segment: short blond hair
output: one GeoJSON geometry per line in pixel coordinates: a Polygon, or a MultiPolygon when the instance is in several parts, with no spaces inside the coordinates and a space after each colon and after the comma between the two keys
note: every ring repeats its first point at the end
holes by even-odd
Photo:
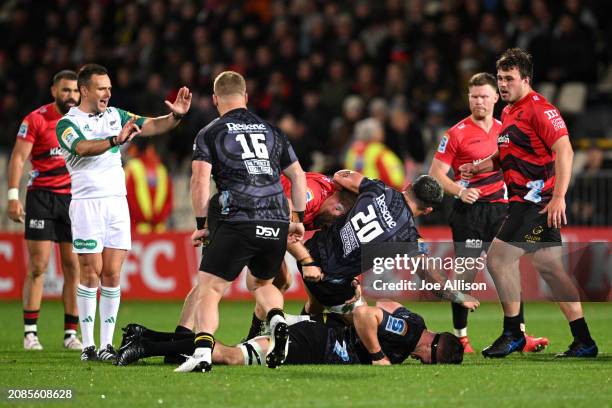
{"type": "Polygon", "coordinates": [[[225,96],[234,95],[246,95],[246,83],[244,77],[240,74],[236,72],[232,71],[224,71],[218,75],[215,79],[213,88],[214,94],[221,97],[225,96]]]}

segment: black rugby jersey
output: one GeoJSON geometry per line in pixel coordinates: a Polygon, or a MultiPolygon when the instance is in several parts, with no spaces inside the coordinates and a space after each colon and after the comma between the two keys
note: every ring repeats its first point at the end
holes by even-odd
{"type": "Polygon", "coordinates": [[[361,267],[361,251],[363,245],[372,243],[393,242],[402,242],[415,243],[415,252],[420,252],[416,244],[421,237],[416,228],[414,217],[404,198],[403,194],[387,186],[382,181],[364,178],[359,187],[359,193],[355,205],[345,216],[339,218],[331,225],[317,232],[306,244],[314,259],[320,262],[321,268],[324,273],[324,280],[340,283],[353,278],[364,272],[361,267]]]}
{"type": "MultiPolygon", "coordinates": [[[[377,337],[383,352],[392,364],[400,364],[404,362],[415,349],[417,345],[422,333],[426,328],[423,318],[419,315],[410,311],[404,307],[400,307],[391,314],[383,309],[383,321],[378,325],[377,337]]],[[[352,349],[355,354],[358,361],[362,364],[371,364],[372,360],[368,351],[359,338],[355,336],[354,344],[352,349]]],[[[352,332],[356,332],[353,327],[352,332]]]]}
{"type": "Polygon", "coordinates": [[[240,108],[230,111],[213,121],[198,133],[194,143],[193,160],[205,161],[212,164],[212,175],[219,192],[219,203],[221,207],[221,221],[266,221],[289,222],[289,208],[280,180],[281,171],[297,160],[295,153],[286,135],[280,130],[246,109],[240,108]]]}

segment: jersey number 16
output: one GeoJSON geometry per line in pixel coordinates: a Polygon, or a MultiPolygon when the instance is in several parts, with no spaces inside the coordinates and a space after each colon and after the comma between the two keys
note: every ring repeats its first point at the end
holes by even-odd
{"type": "Polygon", "coordinates": [[[240,144],[243,151],[242,155],[242,159],[251,159],[256,157],[260,159],[269,159],[269,154],[265,142],[265,134],[247,134],[250,140],[252,148],[250,147],[244,134],[237,134],[236,139],[240,144]]]}

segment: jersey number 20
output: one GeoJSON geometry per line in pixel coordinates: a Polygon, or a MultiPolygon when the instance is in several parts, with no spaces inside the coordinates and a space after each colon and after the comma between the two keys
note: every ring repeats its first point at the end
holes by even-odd
{"type": "Polygon", "coordinates": [[[377,219],[376,218],[376,214],[372,205],[368,205],[367,210],[367,214],[363,211],[358,213],[350,219],[358,239],[362,243],[369,243],[384,232],[377,219]]]}
{"type": "Polygon", "coordinates": [[[237,134],[236,139],[240,144],[243,151],[242,155],[242,159],[251,159],[256,157],[262,159],[269,159],[269,154],[265,142],[265,134],[247,134],[251,142],[252,150],[247,141],[245,134],[237,134]]]}

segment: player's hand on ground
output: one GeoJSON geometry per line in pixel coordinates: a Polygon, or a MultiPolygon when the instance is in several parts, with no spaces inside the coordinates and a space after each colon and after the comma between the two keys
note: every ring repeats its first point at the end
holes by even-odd
{"type": "Polygon", "coordinates": [[[480,196],[481,192],[481,190],[476,188],[465,188],[467,189],[462,189],[458,196],[463,202],[468,204],[472,204],[476,202],[480,196]]]}
{"type": "Polygon", "coordinates": [[[130,141],[136,136],[141,133],[141,128],[135,123],[137,118],[131,117],[125,124],[122,128],[117,138],[117,144],[121,145],[130,141]]]}
{"type": "Polygon", "coordinates": [[[464,307],[469,310],[473,312],[474,311],[478,308],[480,304],[478,300],[472,296],[468,294],[464,294],[464,301],[460,304],[464,307]]]}
{"type": "Polygon", "coordinates": [[[354,287],[354,296],[350,299],[345,302],[345,305],[351,305],[357,302],[361,299],[362,292],[360,283],[357,279],[353,279],[352,284],[353,289],[354,287]]]}
{"type": "Polygon", "coordinates": [[[567,225],[566,212],[566,205],[564,197],[557,197],[553,196],[552,200],[538,213],[541,214],[548,213],[547,218],[548,227],[559,228],[563,225],[567,225]]]}
{"type": "Polygon", "coordinates": [[[210,229],[206,228],[205,229],[199,230],[196,229],[192,234],[191,236],[191,240],[194,247],[198,247],[208,238],[209,234],[209,230],[210,229]]]}
{"type": "Polygon", "coordinates": [[[316,266],[312,265],[314,266],[303,266],[302,269],[302,275],[304,280],[310,282],[318,282],[322,280],[323,278],[323,274],[320,267],[316,266]]]}
{"type": "Polygon", "coordinates": [[[8,200],[8,207],[7,211],[8,213],[8,217],[13,221],[19,223],[23,223],[25,219],[25,213],[22,205],[19,200],[8,200]]]}
{"type": "Polygon", "coordinates": [[[479,168],[477,167],[479,166],[472,163],[465,163],[458,168],[462,180],[470,180],[476,173],[477,175],[479,168]]]}
{"type": "Polygon", "coordinates": [[[303,223],[295,222],[290,222],[288,233],[288,244],[295,243],[303,240],[305,229],[303,223]]]}
{"type": "Polygon", "coordinates": [[[385,356],[383,359],[375,361],[372,361],[372,365],[391,365],[391,363],[389,359],[385,356]]]}
{"type": "Polygon", "coordinates": [[[166,106],[173,112],[178,115],[185,115],[189,111],[192,99],[192,94],[187,87],[183,87],[179,89],[176,99],[173,104],[167,100],[165,102],[166,106]]]}

